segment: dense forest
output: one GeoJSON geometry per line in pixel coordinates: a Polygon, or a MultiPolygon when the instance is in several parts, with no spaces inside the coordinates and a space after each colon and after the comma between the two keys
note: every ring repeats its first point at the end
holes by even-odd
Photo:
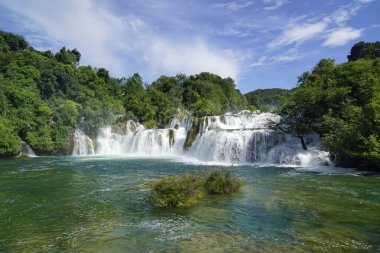
{"type": "Polygon", "coordinates": [[[251,105],[251,109],[255,109],[255,108],[261,111],[276,111],[280,109],[285,105],[293,90],[274,88],[270,89],[258,89],[254,91],[245,94],[246,97],[249,105],[251,105]]]}
{"type": "Polygon", "coordinates": [[[72,149],[74,128],[80,128],[90,137],[95,138],[100,127],[132,119],[140,122],[149,128],[164,127],[176,114],[190,114],[199,117],[246,109],[266,111],[274,111],[282,116],[281,122],[270,124],[272,128],[289,133],[301,139],[309,133],[319,133],[325,148],[329,150],[338,165],[354,167],[380,168],[380,42],[370,43],[361,42],[354,45],[346,63],[336,65],[333,59],[323,59],[309,72],[303,73],[299,78],[297,87],[291,90],[277,89],[268,89],[258,90],[242,95],[231,78],[225,78],[206,72],[190,76],[179,74],[175,76],[162,76],[150,84],[144,82],[138,72],[127,78],[112,78],[107,69],[79,65],[81,54],[77,49],[69,50],[64,47],[54,54],[50,51],[41,52],[33,49],[23,37],[11,33],[0,31],[0,157],[16,156],[22,148],[21,142],[26,142],[39,154],[70,154],[72,149]]]}
{"type": "Polygon", "coordinates": [[[342,64],[336,65],[333,59],[323,59],[309,72],[305,72],[299,78],[297,86],[289,100],[279,113],[283,117],[279,123],[273,123],[272,127],[292,134],[301,138],[307,134],[314,132],[321,134],[323,143],[330,152],[338,166],[353,167],[361,167],[380,170],[380,42],[372,43],[359,42],[353,46],[350,53],[347,57],[349,61],[342,64]]]}
{"type": "Polygon", "coordinates": [[[39,154],[70,154],[72,147],[72,136],[76,127],[83,129],[89,136],[95,137],[100,127],[119,121],[131,119],[141,122],[150,128],[164,126],[180,110],[198,116],[221,114],[227,111],[235,111],[245,109],[247,105],[246,99],[236,88],[234,81],[230,78],[223,78],[210,73],[202,73],[192,76],[187,76],[180,74],[174,77],[162,76],[150,84],[144,83],[141,76],[137,73],[128,78],[122,78],[118,79],[110,77],[108,70],[89,66],[79,66],[81,55],[77,49],[70,50],[63,48],[55,54],[49,51],[41,52],[33,49],[23,37],[10,33],[1,31],[0,37],[0,156],[14,156],[20,152],[22,140],[26,142],[39,154]]]}

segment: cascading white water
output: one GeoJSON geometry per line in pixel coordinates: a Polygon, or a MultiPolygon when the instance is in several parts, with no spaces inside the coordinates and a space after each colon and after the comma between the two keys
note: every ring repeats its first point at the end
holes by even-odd
{"type": "Polygon", "coordinates": [[[212,116],[204,117],[201,123],[200,132],[202,133],[208,130],[243,130],[248,129],[253,130],[266,129],[268,124],[269,120],[277,122],[280,118],[279,116],[271,113],[253,113],[249,111],[243,111],[234,114],[232,113],[227,113],[222,116],[212,116]]]}
{"type": "MultiPolygon", "coordinates": [[[[113,133],[111,127],[102,128],[97,139],[97,147],[96,154],[103,155],[116,155],[127,154],[131,155],[178,156],[204,162],[231,164],[266,164],[299,165],[305,166],[329,163],[328,153],[320,150],[319,138],[315,135],[307,136],[305,140],[308,144],[309,150],[304,152],[299,139],[287,134],[267,129],[268,121],[278,121],[280,116],[270,113],[253,113],[249,111],[243,111],[239,113],[228,113],[222,116],[211,116],[200,119],[198,135],[188,150],[184,151],[184,144],[188,132],[192,127],[193,117],[189,116],[180,121],[174,118],[165,129],[147,129],[143,126],[132,121],[126,123],[124,133],[113,133]]],[[[90,138],[83,136],[83,132],[76,130],[77,139],[73,154],[94,154],[93,146],[90,138]]]]}
{"type": "Polygon", "coordinates": [[[129,120],[126,125],[126,130],[124,135],[113,133],[111,127],[102,128],[97,139],[97,154],[106,155],[135,154],[133,155],[178,155],[182,154],[183,144],[185,140],[187,131],[185,130],[191,128],[191,119],[190,117],[181,123],[174,118],[171,122],[174,128],[158,129],[147,129],[142,125],[129,120]],[[171,144],[170,138],[170,134],[171,130],[173,135],[171,144]]]}
{"type": "Polygon", "coordinates": [[[33,150],[26,142],[22,141],[21,146],[21,152],[20,150],[19,156],[21,156],[25,154],[29,157],[37,157],[37,156],[33,150]]]}
{"type": "Polygon", "coordinates": [[[78,129],[76,129],[74,133],[74,137],[73,142],[74,140],[74,146],[73,150],[72,155],[78,156],[79,155],[91,155],[95,154],[95,151],[93,143],[91,139],[82,131],[78,129]]]}

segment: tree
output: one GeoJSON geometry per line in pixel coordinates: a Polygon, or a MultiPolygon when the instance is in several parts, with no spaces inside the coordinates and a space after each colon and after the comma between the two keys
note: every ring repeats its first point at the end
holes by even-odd
{"type": "Polygon", "coordinates": [[[182,74],[174,76],[161,76],[150,85],[144,84],[141,77],[137,72],[128,78],[115,79],[110,76],[108,70],[101,68],[97,69],[91,66],[78,66],[81,55],[77,49],[69,50],[63,47],[54,55],[49,51],[41,52],[29,47],[27,42],[20,36],[0,31],[0,112],[2,123],[1,134],[6,134],[12,138],[3,138],[0,142],[0,156],[11,156],[17,153],[18,146],[20,141],[26,141],[39,154],[70,154],[74,129],[81,128],[88,135],[93,138],[97,136],[100,128],[130,118],[138,121],[150,128],[165,126],[178,112],[178,108],[182,111],[189,111],[196,116],[201,116],[224,113],[229,110],[245,109],[246,103],[245,97],[240,94],[231,78],[225,78],[209,73],[201,73],[197,75],[188,77],[182,74]]]}
{"type": "Polygon", "coordinates": [[[355,61],[362,58],[367,59],[371,59],[373,60],[380,56],[380,43],[379,41],[372,43],[367,43],[362,41],[358,43],[357,43],[351,48],[350,55],[347,56],[349,62],[355,61]]]}
{"type": "Polygon", "coordinates": [[[292,90],[273,88],[275,89],[258,89],[248,93],[244,95],[247,99],[248,104],[252,105],[258,109],[261,110],[269,109],[270,110],[278,110],[282,108],[286,103],[288,99],[292,92],[292,90]]]}
{"type": "Polygon", "coordinates": [[[55,54],[55,58],[60,62],[64,64],[70,64],[74,66],[77,66],[79,63],[81,56],[80,52],[76,49],[70,50],[66,50],[66,48],[64,47],[60,49],[60,51],[55,54]]]}
{"type": "Polygon", "coordinates": [[[18,51],[26,49],[29,45],[27,41],[21,36],[10,33],[4,31],[0,31],[0,47],[2,51],[7,51],[9,50],[14,51],[18,51]]]}
{"type": "Polygon", "coordinates": [[[101,78],[106,82],[108,82],[110,80],[109,71],[104,68],[99,68],[97,72],[97,76],[100,78],[101,78]]]}
{"type": "Polygon", "coordinates": [[[7,121],[4,121],[1,117],[0,119],[0,137],[1,135],[0,142],[0,157],[7,156],[11,156],[16,155],[20,152],[21,148],[21,140],[17,134],[15,133],[13,128],[11,124],[7,121]]]}
{"type": "Polygon", "coordinates": [[[298,86],[293,93],[289,101],[280,112],[281,118],[280,122],[271,123],[273,128],[287,132],[299,137],[314,132],[321,134],[323,143],[334,156],[338,165],[354,167],[359,166],[368,166],[375,169],[380,169],[380,154],[379,150],[380,136],[380,73],[379,69],[380,57],[374,61],[369,59],[361,59],[339,65],[335,65],[332,59],[321,60],[310,73],[305,73],[300,77],[298,86]]]}

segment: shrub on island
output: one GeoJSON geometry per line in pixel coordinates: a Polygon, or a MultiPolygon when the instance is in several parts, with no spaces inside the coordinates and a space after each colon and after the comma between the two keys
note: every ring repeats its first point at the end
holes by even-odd
{"type": "Polygon", "coordinates": [[[164,178],[158,181],[151,184],[151,190],[152,190],[150,198],[153,204],[158,207],[183,207],[190,206],[195,204],[204,197],[205,193],[204,188],[204,180],[201,176],[197,175],[193,175],[186,173],[179,176],[175,176],[164,178]]]}
{"type": "Polygon", "coordinates": [[[241,185],[241,181],[229,172],[223,172],[215,171],[210,173],[194,174],[185,173],[178,176],[167,177],[151,183],[150,188],[151,188],[150,201],[154,206],[162,208],[181,207],[188,207],[196,204],[205,197],[208,193],[213,194],[228,194],[237,191],[241,185]]]}
{"type": "Polygon", "coordinates": [[[22,153],[17,157],[22,158],[29,158],[29,155],[26,153],[22,153]]]}
{"type": "Polygon", "coordinates": [[[222,173],[220,172],[214,171],[207,176],[205,183],[205,188],[209,193],[216,194],[231,193],[236,191],[240,188],[241,184],[240,180],[233,175],[229,172],[222,173]]]}

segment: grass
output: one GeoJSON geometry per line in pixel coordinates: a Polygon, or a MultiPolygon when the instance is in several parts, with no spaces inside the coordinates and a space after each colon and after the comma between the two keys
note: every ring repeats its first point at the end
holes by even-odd
{"type": "Polygon", "coordinates": [[[180,207],[188,207],[196,204],[208,194],[228,194],[237,191],[241,185],[241,181],[229,172],[214,171],[210,173],[194,174],[185,173],[178,176],[167,177],[151,183],[150,188],[151,188],[150,201],[154,206],[163,208],[180,207]]]}

